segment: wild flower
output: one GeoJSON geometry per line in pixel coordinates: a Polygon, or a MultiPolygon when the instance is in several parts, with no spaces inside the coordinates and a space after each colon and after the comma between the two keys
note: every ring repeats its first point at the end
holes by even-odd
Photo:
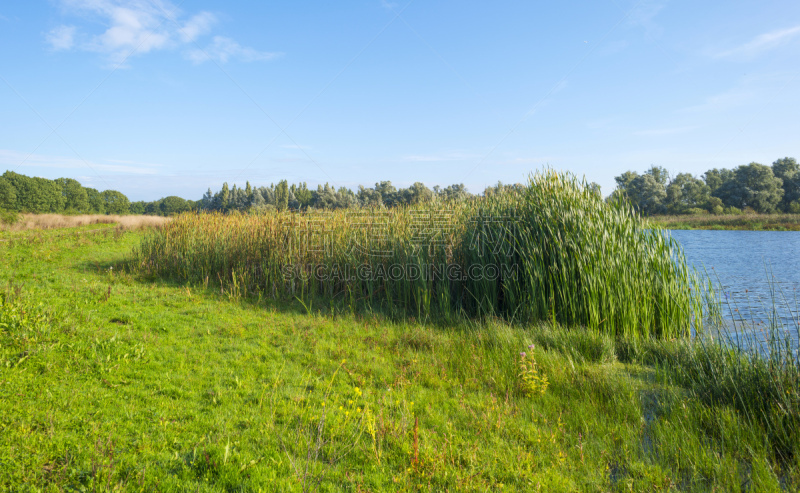
{"type": "Polygon", "coordinates": [[[527,358],[525,352],[522,352],[518,365],[519,367],[520,386],[523,393],[530,396],[541,395],[545,393],[549,384],[548,379],[539,368],[537,363],[534,357],[527,358]]]}

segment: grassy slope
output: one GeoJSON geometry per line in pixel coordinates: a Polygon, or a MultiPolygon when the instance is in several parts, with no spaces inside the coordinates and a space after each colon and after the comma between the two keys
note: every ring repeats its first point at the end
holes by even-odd
{"type": "Polygon", "coordinates": [[[780,231],[800,231],[800,214],[770,214],[714,215],[707,214],[703,215],[653,216],[646,219],[662,228],[671,229],[737,230],[746,230],[765,231],[769,230],[780,231]]]}
{"type": "Polygon", "coordinates": [[[776,489],[781,472],[771,469],[759,433],[726,408],[710,409],[683,398],[684,392],[665,383],[652,368],[618,363],[613,342],[601,337],[540,327],[523,330],[493,323],[445,328],[413,323],[399,324],[374,316],[317,314],[316,303],[310,316],[299,304],[230,299],[218,289],[133,279],[115,267],[140,239],[140,233],[66,233],[62,231],[28,232],[0,245],[0,277],[23,318],[46,312],[48,320],[28,332],[6,330],[0,337],[0,486],[12,490],[109,489],[177,491],[298,491],[316,486],[325,491],[403,490],[530,491],[711,489],[738,490],[743,484],[758,491],[776,489]],[[519,352],[532,353],[550,384],[544,395],[527,396],[519,389],[519,352]]]}

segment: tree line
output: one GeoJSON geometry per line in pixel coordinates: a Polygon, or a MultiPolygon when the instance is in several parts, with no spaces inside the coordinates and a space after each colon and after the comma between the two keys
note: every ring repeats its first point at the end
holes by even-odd
{"type": "Polygon", "coordinates": [[[662,167],[653,166],[642,174],[629,170],[614,179],[618,185],[608,200],[626,200],[644,215],[669,214],[698,214],[702,213],[723,214],[734,214],[750,211],[761,213],[800,213],[800,166],[794,158],[786,157],[775,161],[769,166],[753,162],[733,169],[710,169],[699,178],[687,173],[680,173],[673,177],[662,167]]]}
{"type": "MultiPolygon", "coordinates": [[[[273,210],[286,210],[331,209],[361,207],[390,207],[434,201],[465,200],[474,197],[463,184],[429,188],[419,181],[407,188],[397,188],[389,181],[381,181],[370,187],[359,186],[357,192],[345,187],[337,188],[327,184],[310,189],[306,183],[290,184],[285,180],[268,186],[252,187],[248,181],[244,188],[224,183],[221,189],[214,194],[210,188],[199,201],[187,200],[177,196],[168,196],[155,201],[131,201],[121,192],[114,190],[99,191],[93,188],[84,187],[76,180],[68,178],[49,179],[26,176],[7,170],[0,178],[0,210],[31,213],[89,214],[132,214],[169,216],[187,211],[258,212],[273,210]]],[[[524,188],[522,184],[508,185],[499,183],[484,189],[484,195],[524,188]]]]}
{"type": "MultiPolygon", "coordinates": [[[[442,188],[436,185],[432,190],[419,181],[407,188],[397,188],[389,181],[377,182],[373,188],[361,186],[355,191],[345,187],[337,188],[328,184],[320,185],[315,189],[309,189],[306,183],[290,184],[284,179],[278,183],[255,188],[248,181],[244,188],[224,183],[221,189],[215,194],[210,188],[198,203],[198,210],[231,212],[229,211],[249,211],[327,209],[363,207],[385,207],[389,208],[401,205],[422,203],[437,200],[460,200],[473,197],[462,183],[442,188]]],[[[523,185],[507,185],[499,184],[495,187],[488,187],[487,191],[501,187],[517,187],[523,185]]]]}
{"type": "MultiPolygon", "coordinates": [[[[114,190],[101,191],[83,186],[76,180],[68,178],[49,179],[27,176],[7,171],[0,178],[0,210],[34,213],[93,214],[136,214],[169,216],[188,211],[256,212],[274,210],[334,209],[360,207],[391,207],[435,201],[467,200],[479,196],[471,194],[463,184],[429,188],[419,181],[407,188],[397,188],[389,181],[377,182],[374,187],[359,186],[356,191],[343,187],[336,188],[326,183],[311,190],[306,183],[290,184],[285,180],[268,186],[254,187],[248,182],[244,188],[225,183],[215,194],[210,188],[198,202],[171,195],[155,201],[131,201],[121,192],[114,190]]],[[[699,178],[687,173],[680,173],[673,177],[663,167],[653,166],[642,174],[630,170],[615,178],[617,187],[607,200],[626,200],[644,215],[666,214],[739,213],[744,211],[800,213],[800,166],[794,158],[788,157],[776,160],[771,166],[752,163],[732,169],[710,169],[699,178]]],[[[484,189],[482,196],[525,188],[522,184],[510,185],[499,183],[484,189]]],[[[592,183],[591,187],[599,194],[599,185],[592,183]]]]}
{"type": "Polygon", "coordinates": [[[177,197],[167,197],[151,202],[140,201],[132,202],[121,192],[114,190],[99,191],[93,188],[83,186],[76,180],[68,178],[60,178],[53,180],[37,177],[30,177],[7,170],[0,178],[0,210],[30,213],[89,214],[143,214],[168,216],[180,212],[196,209],[196,202],[177,197]]]}

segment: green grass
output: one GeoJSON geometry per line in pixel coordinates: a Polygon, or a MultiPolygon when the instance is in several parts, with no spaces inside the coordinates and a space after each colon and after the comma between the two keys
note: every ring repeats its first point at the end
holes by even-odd
{"type": "MultiPolygon", "coordinates": [[[[737,387],[751,373],[746,364],[731,372],[729,353],[709,353],[691,342],[612,337],[607,334],[546,324],[511,325],[500,318],[433,324],[407,318],[396,322],[378,312],[334,313],[320,297],[306,303],[268,300],[197,282],[175,282],[135,276],[119,269],[144,236],[141,232],[72,233],[62,230],[24,233],[0,244],[0,276],[3,280],[0,314],[0,488],[10,491],[518,491],[765,491],[796,490],[800,484],[797,443],[787,443],[754,415],[748,403],[768,377],[737,387]],[[549,380],[544,394],[529,391],[520,373],[520,352],[549,380]],[[732,379],[733,385],[712,393],[720,378],[732,379]]],[[[796,408],[783,415],[786,432],[796,432],[796,408]]],[[[784,402],[764,392],[765,407],[784,402]]]]}
{"type": "Polygon", "coordinates": [[[713,215],[709,214],[697,215],[655,216],[647,218],[650,223],[660,228],[668,229],[701,230],[742,230],[765,231],[800,231],[800,214],[753,214],[727,215],[713,215]]]}

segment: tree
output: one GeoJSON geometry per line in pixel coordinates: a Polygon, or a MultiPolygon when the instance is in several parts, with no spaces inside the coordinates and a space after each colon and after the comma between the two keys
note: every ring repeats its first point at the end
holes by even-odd
{"type": "Polygon", "coordinates": [[[358,207],[359,203],[358,199],[354,192],[348,188],[344,187],[340,187],[336,193],[336,203],[335,207],[345,209],[358,207]]]}
{"type": "Polygon", "coordinates": [[[224,212],[228,209],[229,205],[230,195],[230,191],[227,182],[224,182],[221,191],[214,195],[213,205],[213,209],[224,212]]]}
{"type": "Polygon", "coordinates": [[[383,202],[381,194],[377,191],[371,188],[366,188],[360,184],[358,189],[357,195],[359,203],[362,207],[375,208],[383,208],[383,202]]]}
{"type": "Polygon", "coordinates": [[[730,187],[729,183],[733,181],[735,177],[734,171],[727,169],[719,169],[715,168],[704,173],[702,177],[705,183],[709,188],[711,196],[721,199],[725,205],[731,205],[726,203],[728,186],[730,187]]]}
{"type": "Polygon", "coordinates": [[[289,192],[288,185],[286,180],[281,180],[276,187],[275,192],[276,207],[279,211],[283,211],[287,210],[289,201],[289,192]]]}
{"type": "Polygon", "coordinates": [[[417,204],[429,202],[433,199],[433,192],[420,182],[416,182],[410,187],[403,191],[403,198],[405,203],[410,204],[417,204]]]}
{"type": "Polygon", "coordinates": [[[131,202],[129,210],[131,214],[136,215],[144,215],[146,211],[147,202],[143,201],[137,201],[135,202],[131,202]]]}
{"type": "Polygon", "coordinates": [[[245,194],[246,208],[252,207],[251,206],[253,201],[254,195],[253,190],[248,180],[246,183],[245,194]]]}
{"type": "Polygon", "coordinates": [[[307,188],[307,184],[304,182],[299,185],[292,185],[291,190],[299,204],[299,208],[303,208],[304,209],[311,205],[313,200],[313,192],[307,188]]]}
{"type": "Polygon", "coordinates": [[[717,190],[717,194],[727,206],[732,206],[742,209],[749,207],[759,213],[770,213],[775,211],[783,196],[782,180],[774,176],[772,169],[767,166],[754,162],[747,165],[741,165],[734,172],[734,179],[726,182],[717,190]]]}
{"type": "Polygon", "coordinates": [[[161,215],[170,216],[189,211],[191,208],[185,199],[175,196],[169,196],[160,200],[160,205],[159,207],[161,215]]]}
{"type": "Polygon", "coordinates": [[[15,189],[9,181],[2,177],[0,177],[0,209],[11,210],[17,210],[17,204],[16,202],[17,198],[15,189]]]}
{"type": "Polygon", "coordinates": [[[8,171],[2,175],[13,187],[16,195],[16,200],[17,210],[22,212],[41,213],[57,213],[63,211],[64,199],[61,192],[61,188],[55,181],[37,177],[29,177],[8,171]]]}
{"type": "Polygon", "coordinates": [[[653,166],[652,168],[640,176],[635,172],[627,172],[614,178],[618,185],[612,196],[610,200],[625,199],[643,215],[651,215],[665,212],[665,202],[667,198],[666,185],[668,174],[663,168],[653,166]]]}
{"type": "Polygon", "coordinates": [[[314,193],[314,197],[313,204],[314,208],[323,209],[332,209],[336,208],[337,200],[335,189],[327,183],[324,186],[319,184],[317,189],[314,193]]]}
{"type": "Polygon", "coordinates": [[[681,173],[676,176],[666,188],[666,207],[669,213],[680,214],[686,213],[689,209],[704,208],[708,208],[708,201],[710,197],[710,189],[703,181],[698,179],[687,173],[681,173]]]}
{"type": "Polygon", "coordinates": [[[454,184],[447,187],[436,192],[443,199],[447,201],[453,201],[462,200],[468,198],[470,195],[465,185],[463,183],[459,184],[454,184]]]}
{"type": "Polygon", "coordinates": [[[87,192],[77,180],[66,178],[59,178],[54,181],[60,186],[64,202],[63,209],[68,212],[81,213],[88,213],[90,209],[87,192]]]}
{"type": "Polygon", "coordinates": [[[794,158],[787,157],[775,161],[772,165],[773,174],[783,182],[782,186],[784,194],[780,204],[780,208],[789,213],[793,203],[800,205],[800,166],[794,158]]]}
{"type": "Polygon", "coordinates": [[[200,201],[200,209],[205,210],[212,210],[213,208],[214,195],[210,187],[209,187],[207,191],[203,196],[200,201]]]}
{"type": "Polygon", "coordinates": [[[631,171],[626,171],[621,175],[614,178],[617,184],[617,190],[620,190],[622,192],[626,192],[631,183],[635,178],[639,176],[638,173],[631,171]]]}
{"type": "Polygon", "coordinates": [[[651,174],[643,174],[634,179],[629,186],[627,193],[635,207],[644,215],[650,215],[659,214],[665,212],[665,202],[667,197],[666,188],[656,177],[651,174]]]}
{"type": "Polygon", "coordinates": [[[120,215],[129,213],[130,208],[130,203],[127,197],[119,191],[111,190],[104,190],[101,194],[106,214],[116,214],[120,215]]]}
{"type": "Polygon", "coordinates": [[[383,204],[387,207],[392,207],[398,204],[400,200],[397,193],[397,189],[392,185],[391,181],[382,181],[375,184],[374,190],[380,193],[383,204]]]}
{"type": "Polygon", "coordinates": [[[266,205],[267,205],[263,195],[257,188],[253,193],[253,198],[251,202],[251,209],[262,209],[266,205]]]}
{"type": "Polygon", "coordinates": [[[97,190],[93,188],[86,188],[88,202],[91,213],[98,214],[106,214],[105,205],[101,193],[97,190]]]}
{"type": "Polygon", "coordinates": [[[161,200],[158,200],[147,203],[145,207],[145,215],[161,215],[161,200]]]}

